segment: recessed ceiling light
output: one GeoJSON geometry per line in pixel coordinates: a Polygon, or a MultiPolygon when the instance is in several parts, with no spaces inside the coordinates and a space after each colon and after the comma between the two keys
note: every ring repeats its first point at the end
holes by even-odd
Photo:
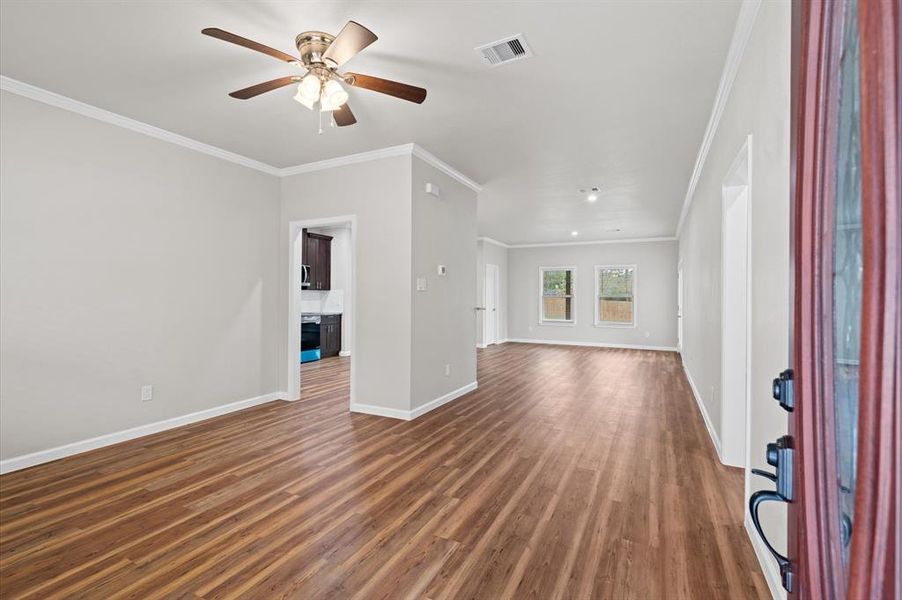
{"type": "Polygon", "coordinates": [[[593,186],[589,188],[580,188],[579,191],[580,194],[588,194],[586,198],[588,202],[596,202],[599,196],[598,193],[601,189],[597,186],[593,186]]]}
{"type": "Polygon", "coordinates": [[[574,231],[576,230],[572,231],[571,232],[571,236],[575,237],[578,236],[578,231],[574,231]]]}

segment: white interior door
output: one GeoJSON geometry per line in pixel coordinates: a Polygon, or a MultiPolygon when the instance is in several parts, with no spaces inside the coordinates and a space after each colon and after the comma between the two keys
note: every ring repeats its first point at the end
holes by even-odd
{"type": "Polygon", "coordinates": [[[491,265],[487,264],[485,268],[484,296],[485,302],[484,329],[484,344],[487,345],[498,343],[498,293],[499,267],[496,265],[491,265]]]}

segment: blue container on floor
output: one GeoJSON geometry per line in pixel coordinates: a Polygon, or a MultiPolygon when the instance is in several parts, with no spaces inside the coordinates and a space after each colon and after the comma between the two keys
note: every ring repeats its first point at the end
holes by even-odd
{"type": "Polygon", "coordinates": [[[309,362],[316,361],[320,360],[321,356],[319,348],[315,349],[301,351],[300,356],[300,362],[303,363],[309,362]]]}

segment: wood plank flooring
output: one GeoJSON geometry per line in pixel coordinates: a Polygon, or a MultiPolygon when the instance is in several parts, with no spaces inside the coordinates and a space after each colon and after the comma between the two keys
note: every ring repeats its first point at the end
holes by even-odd
{"type": "Polygon", "coordinates": [[[304,366],[304,401],[273,403],[0,477],[0,595],[4,598],[429,598],[433,599],[558,598],[763,598],[770,597],[742,525],[742,474],[719,465],[675,353],[507,344],[479,351],[478,390],[410,423],[348,412],[348,359],[334,358],[304,366]]]}

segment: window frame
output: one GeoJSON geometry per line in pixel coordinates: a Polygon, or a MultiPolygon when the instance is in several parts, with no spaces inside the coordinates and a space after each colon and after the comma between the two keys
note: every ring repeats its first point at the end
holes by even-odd
{"type": "MultiPolygon", "coordinates": [[[[560,326],[575,326],[577,319],[577,270],[576,266],[539,266],[538,293],[538,301],[539,325],[560,326]],[[548,271],[570,271],[571,275],[571,293],[569,296],[571,300],[571,320],[546,319],[544,315],[544,273],[548,271]]],[[[567,296],[557,296],[560,297],[569,297],[567,296]]]]}
{"type": "Polygon", "coordinates": [[[606,264],[606,265],[594,265],[594,279],[593,298],[594,326],[608,328],[636,328],[638,321],[638,296],[637,292],[638,282],[638,269],[636,264],[606,264]],[[632,269],[632,284],[631,288],[632,296],[632,321],[629,323],[624,323],[613,321],[602,321],[600,311],[600,291],[599,287],[601,271],[610,269],[632,269]]]}

